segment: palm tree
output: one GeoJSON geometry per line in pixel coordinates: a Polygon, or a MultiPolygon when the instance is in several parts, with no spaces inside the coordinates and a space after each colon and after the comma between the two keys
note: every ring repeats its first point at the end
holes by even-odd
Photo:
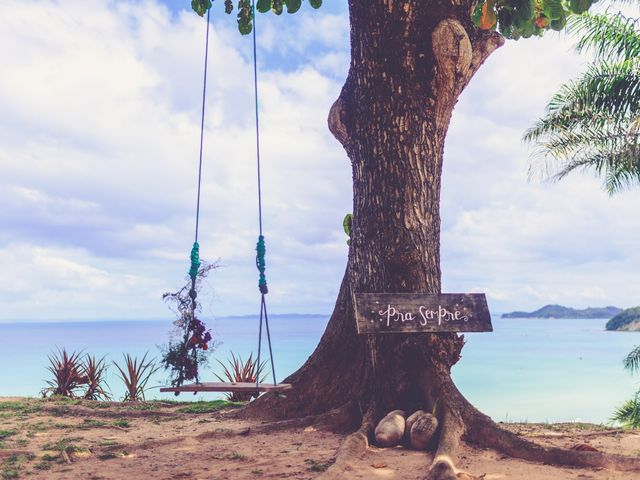
{"type": "MultiPolygon", "coordinates": [[[[612,415],[611,420],[620,423],[624,426],[631,428],[640,428],[640,390],[638,390],[632,399],[629,400],[615,410],[614,414],[612,415]]],[[[632,373],[637,373],[640,369],[640,346],[636,346],[627,356],[624,361],[624,365],[625,369],[632,373]]]]}
{"type": "Polygon", "coordinates": [[[592,52],[594,58],[592,62],[580,77],[562,86],[547,105],[545,116],[526,132],[524,139],[529,142],[535,142],[537,148],[535,158],[542,161],[532,162],[530,172],[541,170],[553,180],[559,180],[576,170],[593,170],[596,175],[603,178],[603,187],[610,195],[629,187],[640,185],[640,32],[637,19],[629,18],[619,14],[587,14],[571,16],[568,22],[568,31],[579,38],[576,48],[578,52],[592,52]]]}

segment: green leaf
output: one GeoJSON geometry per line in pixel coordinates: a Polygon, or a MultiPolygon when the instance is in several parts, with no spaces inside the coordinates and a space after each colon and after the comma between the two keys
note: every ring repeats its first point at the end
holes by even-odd
{"type": "Polygon", "coordinates": [[[192,8],[198,15],[202,17],[212,6],[211,0],[192,0],[191,3],[192,8]]]}
{"type": "Polygon", "coordinates": [[[225,0],[225,4],[224,2],[225,8],[225,13],[228,14],[232,13],[234,6],[233,8],[233,4],[232,0],[225,0]]]}
{"type": "Polygon", "coordinates": [[[300,8],[302,4],[302,0],[285,0],[286,5],[287,7],[287,11],[289,14],[293,14],[297,12],[300,8]]]}
{"type": "Polygon", "coordinates": [[[570,10],[577,14],[581,14],[587,11],[588,11],[592,4],[592,0],[570,0],[570,10]]]}
{"type": "Polygon", "coordinates": [[[564,11],[561,0],[544,0],[544,12],[545,16],[551,20],[559,19],[564,16],[564,11]]]}
{"type": "Polygon", "coordinates": [[[317,9],[321,7],[322,5],[322,0],[309,0],[309,2],[312,8],[317,9]]]}
{"type": "Polygon", "coordinates": [[[272,11],[277,15],[281,15],[283,12],[283,1],[285,0],[273,0],[272,5],[272,11]]]}
{"type": "Polygon", "coordinates": [[[515,17],[525,21],[533,19],[535,9],[533,0],[513,0],[512,4],[514,8],[515,17]]]}
{"type": "Polygon", "coordinates": [[[566,24],[566,18],[563,14],[563,16],[557,19],[552,20],[550,24],[550,28],[556,31],[561,31],[565,28],[566,24]]]}
{"type": "Polygon", "coordinates": [[[498,20],[501,33],[508,30],[512,27],[513,23],[513,18],[511,10],[507,8],[501,8],[498,12],[498,20]]]}
{"type": "Polygon", "coordinates": [[[256,4],[256,8],[258,12],[262,13],[266,13],[271,10],[272,5],[271,4],[271,0],[257,0],[256,4]]]}

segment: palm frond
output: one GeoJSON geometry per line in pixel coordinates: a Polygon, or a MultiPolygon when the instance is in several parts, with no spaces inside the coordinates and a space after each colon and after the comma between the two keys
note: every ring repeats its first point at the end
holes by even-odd
{"type": "Polygon", "coordinates": [[[624,368],[632,373],[636,373],[640,371],[640,345],[638,345],[626,356],[623,362],[624,364],[624,368]]]}
{"type": "Polygon", "coordinates": [[[619,423],[623,426],[629,428],[640,428],[640,391],[635,396],[616,409],[611,417],[611,421],[619,423]]]}
{"type": "Polygon", "coordinates": [[[626,17],[622,13],[614,14],[594,14],[586,13],[582,15],[571,15],[567,21],[567,29],[569,33],[580,37],[575,49],[580,52],[593,51],[596,61],[605,60],[609,62],[628,60],[640,56],[640,33],[638,29],[638,20],[626,17]]]}

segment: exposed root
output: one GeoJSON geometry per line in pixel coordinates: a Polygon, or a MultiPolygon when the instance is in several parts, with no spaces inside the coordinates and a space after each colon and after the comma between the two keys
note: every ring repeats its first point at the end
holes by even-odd
{"type": "Polygon", "coordinates": [[[361,427],[355,432],[346,437],[339,448],[336,454],[335,463],[325,472],[317,480],[342,480],[347,472],[349,472],[352,468],[350,464],[352,459],[360,457],[365,453],[369,443],[368,439],[375,427],[374,418],[375,407],[371,407],[364,416],[362,422],[361,427]]]}
{"type": "Polygon", "coordinates": [[[520,437],[513,433],[501,428],[486,416],[483,416],[470,425],[467,438],[476,445],[496,450],[512,457],[546,464],[593,468],[594,467],[625,471],[640,471],[640,458],[590,451],[571,450],[555,447],[546,447],[520,437]]]}
{"type": "Polygon", "coordinates": [[[428,480],[455,480],[459,477],[455,476],[457,472],[454,466],[454,460],[459,447],[461,438],[464,432],[464,426],[461,419],[449,410],[445,410],[441,418],[441,427],[438,447],[435,453],[433,462],[429,470],[427,477],[428,480]]]}

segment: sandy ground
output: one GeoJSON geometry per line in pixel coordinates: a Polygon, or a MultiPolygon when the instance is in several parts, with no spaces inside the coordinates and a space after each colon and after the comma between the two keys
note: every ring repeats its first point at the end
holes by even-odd
{"type": "MultiPolygon", "coordinates": [[[[344,437],[310,427],[260,433],[260,423],[229,419],[229,409],[220,409],[216,402],[189,404],[154,402],[135,404],[30,400],[0,397],[0,471],[2,480],[15,478],[72,479],[216,479],[254,479],[269,478],[314,479],[333,463],[336,450],[344,437]]],[[[511,459],[492,451],[463,447],[458,467],[482,479],[626,480],[640,479],[640,473],[632,474],[605,470],[562,468],[511,459]]],[[[640,433],[625,432],[587,424],[508,424],[507,428],[543,444],[570,448],[584,444],[605,452],[640,455],[640,433]]],[[[352,469],[344,479],[422,479],[431,460],[428,454],[398,447],[389,449],[370,448],[363,457],[354,461],[352,469]]]]}

